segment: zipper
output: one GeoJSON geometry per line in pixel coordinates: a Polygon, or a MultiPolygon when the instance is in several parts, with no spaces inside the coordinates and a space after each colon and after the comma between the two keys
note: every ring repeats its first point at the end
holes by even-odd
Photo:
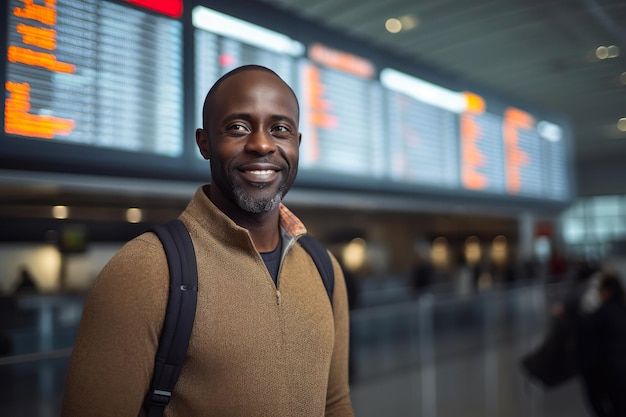
{"type": "MultiPolygon", "coordinates": [[[[287,240],[286,245],[284,245],[281,255],[279,267],[277,275],[276,283],[277,295],[277,301],[281,300],[280,299],[280,293],[278,289],[280,282],[280,276],[284,262],[285,257],[287,253],[294,244],[298,238],[292,237],[287,240]]],[[[282,231],[280,237],[282,240],[282,231]]],[[[283,243],[285,243],[284,241],[283,239],[283,243]]]]}

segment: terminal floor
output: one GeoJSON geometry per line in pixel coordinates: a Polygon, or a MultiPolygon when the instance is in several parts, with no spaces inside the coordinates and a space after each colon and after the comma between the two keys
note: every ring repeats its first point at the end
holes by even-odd
{"type": "Polygon", "coordinates": [[[498,360],[498,374],[490,379],[484,373],[485,364],[482,354],[469,352],[438,364],[434,377],[424,377],[426,370],[412,369],[352,385],[352,398],[355,414],[359,417],[415,416],[424,417],[591,417],[585,407],[579,382],[575,379],[548,391],[530,383],[520,371],[518,365],[519,351],[506,343],[498,347],[494,360],[498,360]]]}
{"type": "MultiPolygon", "coordinates": [[[[352,383],[352,397],[355,415],[359,417],[415,416],[430,417],[589,417],[585,410],[580,388],[575,380],[548,392],[528,383],[517,367],[518,350],[502,344],[495,352],[493,360],[499,363],[498,374],[489,378],[484,374],[485,364],[484,355],[479,352],[460,355],[438,364],[435,371],[417,368],[401,370],[360,381],[352,383]]],[[[0,417],[57,417],[60,413],[60,406],[67,359],[61,358],[20,365],[0,366],[0,417]]]]}
{"type": "MultiPolygon", "coordinates": [[[[520,358],[541,341],[551,300],[560,298],[560,292],[540,284],[461,297],[448,294],[425,296],[405,302],[357,309],[351,313],[353,376],[351,387],[354,410],[357,417],[416,416],[421,417],[588,417],[577,379],[546,392],[530,382],[521,371],[519,365],[520,358]]],[[[82,310],[83,297],[37,297],[18,301],[19,313],[33,308],[38,312],[22,327],[9,323],[21,331],[4,331],[6,348],[6,335],[10,336],[13,356],[0,356],[0,417],[58,417],[69,356],[82,310]]],[[[14,316],[6,313],[0,318],[14,316]]]]}

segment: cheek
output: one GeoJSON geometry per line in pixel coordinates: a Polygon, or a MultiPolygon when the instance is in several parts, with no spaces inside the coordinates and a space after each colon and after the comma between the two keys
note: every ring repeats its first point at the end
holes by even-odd
{"type": "Polygon", "coordinates": [[[229,141],[216,141],[211,145],[212,154],[213,158],[219,160],[222,165],[227,164],[238,152],[236,144],[229,141]]]}
{"type": "Polygon", "coordinates": [[[296,144],[289,144],[281,147],[284,157],[289,161],[290,165],[295,166],[297,167],[298,163],[299,155],[299,146],[296,144]]]}

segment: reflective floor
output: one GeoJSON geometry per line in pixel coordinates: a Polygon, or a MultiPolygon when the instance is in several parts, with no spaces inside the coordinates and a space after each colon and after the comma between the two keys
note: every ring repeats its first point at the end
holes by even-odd
{"type": "MultiPolygon", "coordinates": [[[[559,297],[559,289],[535,285],[486,292],[471,295],[429,294],[388,304],[357,309],[352,312],[352,398],[357,417],[408,416],[435,417],[560,417],[583,417],[589,415],[585,410],[577,380],[547,392],[528,381],[519,368],[519,358],[540,341],[546,322],[546,312],[551,300],[559,297]]],[[[2,312],[0,371],[0,417],[58,417],[66,369],[83,301],[82,297],[33,297],[21,299],[10,307],[31,313],[26,316],[2,312]]]]}
{"type": "Polygon", "coordinates": [[[367,382],[353,384],[352,395],[355,414],[359,417],[405,416],[444,417],[583,417],[590,416],[585,409],[578,382],[573,380],[566,384],[548,392],[527,382],[518,369],[516,363],[519,353],[515,348],[502,344],[488,361],[495,361],[490,366],[482,355],[469,352],[439,364],[436,371],[409,370],[392,374],[367,382]],[[499,368],[493,375],[489,375],[489,367],[497,364],[499,368]]]}

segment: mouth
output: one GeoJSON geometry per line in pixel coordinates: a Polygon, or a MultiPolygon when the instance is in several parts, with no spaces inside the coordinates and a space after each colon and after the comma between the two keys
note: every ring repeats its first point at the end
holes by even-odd
{"type": "Polygon", "coordinates": [[[243,172],[244,175],[252,179],[256,179],[256,182],[265,181],[271,181],[276,175],[278,171],[276,170],[248,170],[243,172]]]}
{"type": "Polygon", "coordinates": [[[243,179],[256,186],[267,185],[271,182],[275,181],[278,177],[281,169],[275,166],[268,166],[265,164],[266,166],[256,166],[249,165],[240,167],[239,170],[243,179]]]}

